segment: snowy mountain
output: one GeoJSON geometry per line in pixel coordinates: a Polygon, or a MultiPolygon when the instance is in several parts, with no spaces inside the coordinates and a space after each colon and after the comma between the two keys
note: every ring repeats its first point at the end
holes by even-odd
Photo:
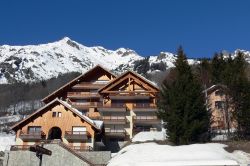
{"type": "MultiPolygon", "coordinates": [[[[14,46],[4,45],[0,46],[0,84],[18,82],[34,82],[42,80],[46,80],[64,73],[75,72],[84,73],[95,65],[99,64],[114,72],[120,73],[126,70],[133,70],[136,61],[143,59],[144,57],[138,54],[134,51],[130,49],[120,48],[116,50],[109,50],[99,46],[95,47],[87,47],[74,41],[67,37],[66,37],[61,40],[52,43],[36,45],[18,46],[14,46]]],[[[155,64],[163,62],[167,68],[173,67],[176,55],[166,52],[162,52],[157,56],[150,56],[149,59],[150,64],[155,64]]],[[[195,60],[189,60],[190,63],[195,63],[195,60]]],[[[246,53],[250,56],[250,52],[246,53]]]]}

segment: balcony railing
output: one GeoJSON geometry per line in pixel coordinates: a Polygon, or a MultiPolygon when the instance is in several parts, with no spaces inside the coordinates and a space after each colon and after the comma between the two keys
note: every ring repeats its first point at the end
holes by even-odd
{"type": "Polygon", "coordinates": [[[148,124],[155,123],[160,123],[160,121],[157,116],[134,116],[133,119],[135,123],[144,123],[148,124]]]}
{"type": "Polygon", "coordinates": [[[21,131],[19,137],[21,139],[25,141],[35,141],[39,140],[44,139],[46,135],[45,134],[45,133],[41,131],[42,132],[29,132],[27,133],[23,131],[21,131]]]}
{"type": "Polygon", "coordinates": [[[111,99],[116,100],[125,99],[123,100],[130,99],[128,100],[133,99],[149,99],[150,97],[150,93],[146,92],[139,92],[133,91],[123,92],[119,92],[119,91],[115,93],[112,93],[109,95],[111,99]]]}
{"type": "Polygon", "coordinates": [[[111,112],[117,112],[115,111],[120,112],[125,112],[127,109],[126,105],[123,103],[114,103],[108,104],[98,103],[98,110],[102,111],[106,112],[104,111],[111,112]]]}
{"type": "Polygon", "coordinates": [[[126,135],[126,131],[123,129],[115,129],[105,128],[105,134],[106,136],[117,137],[125,137],[126,135]]]}
{"type": "Polygon", "coordinates": [[[125,116],[103,116],[102,119],[105,125],[106,124],[126,124],[127,121],[125,116]]]}
{"type": "Polygon", "coordinates": [[[64,136],[67,140],[76,141],[84,141],[88,140],[88,137],[90,137],[90,134],[86,131],[65,131],[65,136],[64,136]]]}
{"type": "Polygon", "coordinates": [[[138,112],[150,111],[153,112],[157,111],[157,108],[155,104],[147,103],[137,103],[133,104],[133,111],[138,112]]]}
{"type": "Polygon", "coordinates": [[[68,92],[67,95],[67,97],[71,98],[80,99],[95,98],[100,98],[100,95],[96,92],[68,92]]]}
{"type": "Polygon", "coordinates": [[[93,107],[97,107],[98,103],[99,102],[70,102],[70,104],[74,107],[78,109],[87,108],[93,107]]]}
{"type": "Polygon", "coordinates": [[[74,89],[98,89],[104,86],[106,86],[104,85],[108,83],[106,82],[82,82],[78,84],[77,84],[72,87],[74,89]]]}

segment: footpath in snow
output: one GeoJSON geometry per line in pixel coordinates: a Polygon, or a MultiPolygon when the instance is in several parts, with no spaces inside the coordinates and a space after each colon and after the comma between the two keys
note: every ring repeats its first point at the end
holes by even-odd
{"type": "Polygon", "coordinates": [[[243,165],[247,165],[248,161],[250,163],[248,156],[244,152],[240,151],[236,151],[232,153],[225,151],[224,148],[227,145],[217,143],[197,144],[179,146],[161,145],[154,142],[149,142],[145,143],[145,141],[164,140],[164,133],[158,132],[143,132],[136,135],[132,140],[132,142],[137,142],[128,146],[119,151],[109,162],[108,166],[154,166],[177,165],[240,165],[244,163],[243,165]]]}

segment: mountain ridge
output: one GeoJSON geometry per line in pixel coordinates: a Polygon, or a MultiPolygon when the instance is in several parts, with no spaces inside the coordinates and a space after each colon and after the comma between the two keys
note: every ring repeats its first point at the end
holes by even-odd
{"type": "MultiPolygon", "coordinates": [[[[115,50],[110,50],[100,46],[87,47],[67,37],[61,38],[61,40],[44,44],[32,45],[16,46],[4,45],[0,46],[0,84],[7,84],[17,82],[22,82],[26,83],[33,82],[37,82],[43,80],[47,80],[51,78],[56,77],[61,74],[72,72],[78,72],[83,73],[98,64],[114,72],[119,74],[127,70],[133,70],[136,61],[144,59],[145,57],[140,55],[134,50],[127,48],[119,48],[115,50]]],[[[176,56],[175,54],[168,52],[160,52],[160,55],[149,56],[149,64],[156,64],[163,63],[167,69],[173,67],[176,56]]],[[[193,59],[188,59],[189,63],[192,64],[199,62],[193,59]]],[[[245,51],[246,54],[250,55],[250,52],[245,51]]],[[[147,72],[152,72],[155,70],[151,70],[147,72]]]]}

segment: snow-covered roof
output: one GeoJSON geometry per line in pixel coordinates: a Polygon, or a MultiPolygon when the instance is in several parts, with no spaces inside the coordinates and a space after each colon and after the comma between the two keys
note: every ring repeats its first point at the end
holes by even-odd
{"type": "Polygon", "coordinates": [[[202,91],[204,93],[213,91],[219,88],[224,88],[225,90],[226,86],[222,84],[216,84],[214,85],[213,85],[206,89],[202,91]]]}

